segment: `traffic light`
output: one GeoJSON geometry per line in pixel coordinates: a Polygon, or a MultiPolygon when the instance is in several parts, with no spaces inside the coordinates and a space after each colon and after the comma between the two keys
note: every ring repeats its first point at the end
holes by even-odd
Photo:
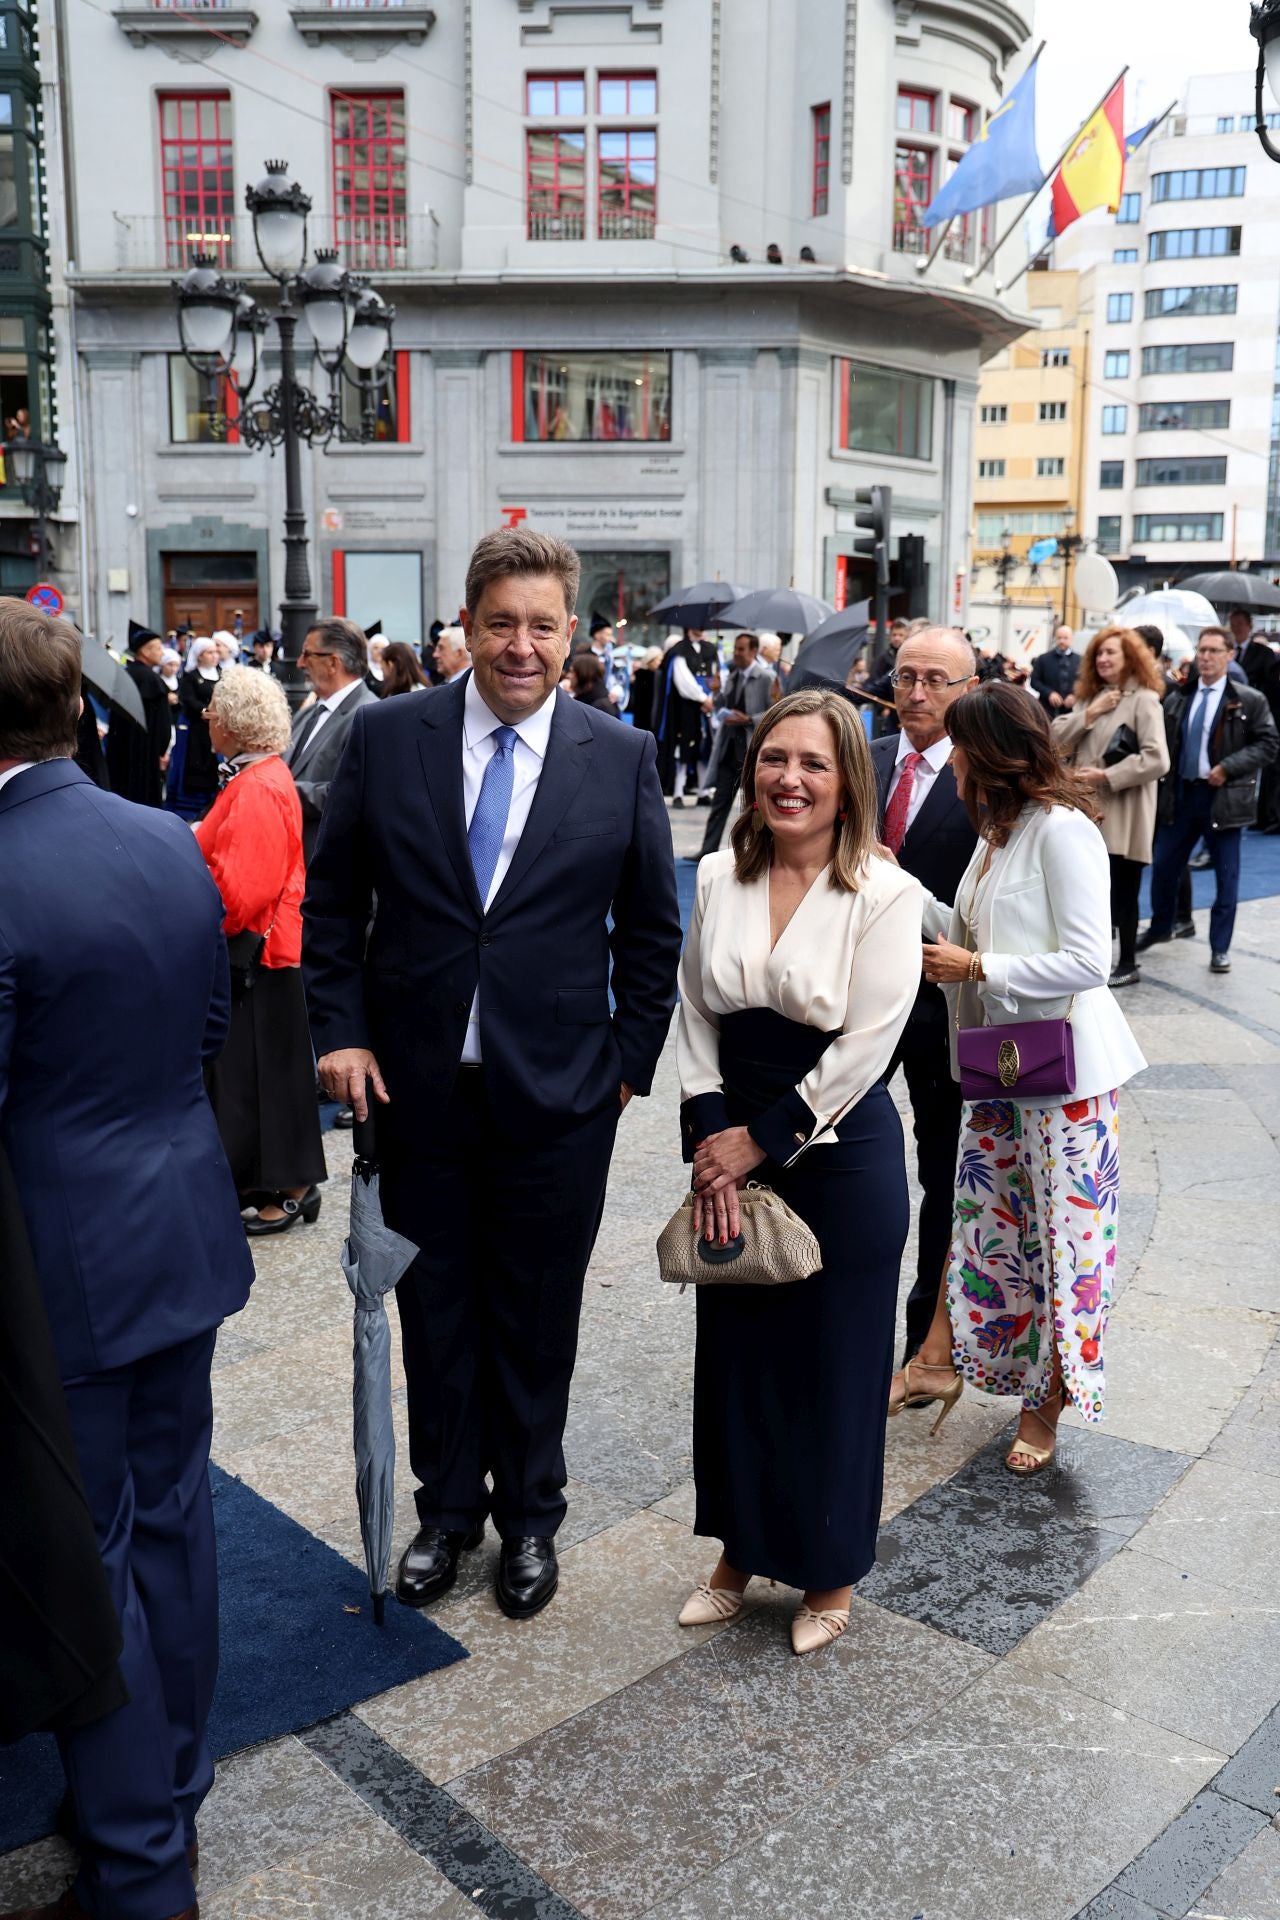
{"type": "Polygon", "coordinates": [[[890,569],[889,547],[892,491],[890,487],[879,485],[857,490],[855,494],[855,528],[868,530],[870,537],[855,538],[853,544],[854,555],[874,559],[876,587],[882,591],[889,585],[890,569]]]}

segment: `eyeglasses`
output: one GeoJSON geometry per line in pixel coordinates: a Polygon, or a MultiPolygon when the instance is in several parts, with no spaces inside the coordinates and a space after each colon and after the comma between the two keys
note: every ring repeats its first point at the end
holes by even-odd
{"type": "Polygon", "coordinates": [[[957,685],[965,684],[972,676],[966,675],[948,679],[942,671],[931,671],[919,676],[911,669],[893,671],[889,677],[891,686],[896,690],[911,691],[919,684],[932,694],[957,685]]]}
{"type": "Polygon", "coordinates": [[[313,650],[304,648],[298,657],[299,662],[317,658],[332,657],[333,650],[313,650]]]}

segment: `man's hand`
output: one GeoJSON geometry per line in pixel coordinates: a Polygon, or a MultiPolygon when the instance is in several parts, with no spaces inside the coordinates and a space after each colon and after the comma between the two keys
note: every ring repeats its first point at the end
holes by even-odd
{"type": "Polygon", "coordinates": [[[724,725],[738,727],[750,724],[750,717],[741,710],[727,709],[722,716],[724,725]]]}
{"type": "Polygon", "coordinates": [[[374,1055],[365,1048],[344,1048],[322,1056],[317,1063],[317,1070],[321,1083],[329,1097],[353,1109],[356,1119],[362,1123],[369,1117],[366,1093],[366,1078],[372,1080],[376,1096],[381,1103],[389,1104],[389,1097],[374,1055]]]}
{"type": "Polygon", "coordinates": [[[624,1112],[628,1104],[634,1096],[634,1087],[623,1081],[620,1086],[620,1112],[624,1112]]]}
{"type": "Polygon", "coordinates": [[[1216,765],[1210,769],[1207,778],[1209,784],[1216,788],[1225,785],[1228,777],[1223,765],[1216,765]]]}
{"type": "Polygon", "coordinates": [[[714,706],[714,701],[711,695],[707,695],[703,700],[701,704],[701,711],[706,714],[710,714],[713,710],[714,706]]]}
{"type": "Polygon", "coordinates": [[[1058,708],[1063,705],[1063,699],[1061,695],[1055,691],[1051,691],[1048,696],[1048,702],[1051,707],[1058,708]]]}

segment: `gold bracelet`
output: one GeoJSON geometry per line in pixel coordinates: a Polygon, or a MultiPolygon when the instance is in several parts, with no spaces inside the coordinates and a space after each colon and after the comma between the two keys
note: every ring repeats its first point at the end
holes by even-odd
{"type": "Polygon", "coordinates": [[[980,954],[975,951],[971,958],[968,973],[968,982],[975,983],[981,978],[980,967],[980,954]]]}

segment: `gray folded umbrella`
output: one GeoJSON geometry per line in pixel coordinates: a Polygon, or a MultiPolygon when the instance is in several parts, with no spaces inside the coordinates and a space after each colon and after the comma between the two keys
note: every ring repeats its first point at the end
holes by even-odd
{"type": "Polygon", "coordinates": [[[91,637],[82,633],[80,637],[82,657],[81,669],[83,682],[126,715],[142,729],[146,725],[141,696],[126,670],[105,647],[91,637]]]}
{"type": "Polygon", "coordinates": [[[370,1120],[356,1126],[354,1142],[358,1151],[352,1174],[349,1232],[341,1253],[342,1268],[355,1300],[353,1403],[357,1498],[375,1622],[383,1623],[393,1535],[395,1446],[391,1404],[390,1334],[384,1296],[399,1281],[417,1255],[418,1247],[385,1224],[381,1210],[379,1169],[372,1153],[372,1093],[369,1089],[370,1120]]]}

